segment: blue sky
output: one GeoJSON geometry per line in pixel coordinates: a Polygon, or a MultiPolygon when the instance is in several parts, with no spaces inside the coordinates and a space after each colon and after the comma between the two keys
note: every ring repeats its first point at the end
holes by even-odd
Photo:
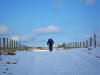
{"type": "MultiPolygon", "coordinates": [[[[80,41],[84,40],[84,39],[87,35],[91,35],[95,33],[99,34],[100,32],[100,1],[98,0],[0,0],[0,25],[3,26],[1,25],[8,27],[9,33],[10,33],[9,37],[15,36],[13,37],[16,38],[17,36],[17,40],[25,39],[23,43],[24,44],[31,46],[46,46],[46,43],[47,39],[52,37],[54,39],[55,43],[56,44],[60,44],[63,42],[80,41]],[[43,33],[38,33],[38,32],[42,32],[43,33]],[[49,29],[52,28],[51,30],[49,29]],[[35,30],[36,32],[33,31],[35,30]]],[[[2,36],[1,33],[0,35],[2,36]]]]}

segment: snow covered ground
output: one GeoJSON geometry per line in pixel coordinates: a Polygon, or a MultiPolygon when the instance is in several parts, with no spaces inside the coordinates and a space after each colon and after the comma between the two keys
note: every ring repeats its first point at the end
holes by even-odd
{"type": "Polygon", "coordinates": [[[79,49],[65,50],[55,51],[57,50],[55,50],[51,52],[45,50],[43,51],[18,51],[17,50],[16,55],[11,56],[5,55],[0,56],[0,75],[100,75],[100,48],[98,48],[90,50],[82,48],[79,49]]]}

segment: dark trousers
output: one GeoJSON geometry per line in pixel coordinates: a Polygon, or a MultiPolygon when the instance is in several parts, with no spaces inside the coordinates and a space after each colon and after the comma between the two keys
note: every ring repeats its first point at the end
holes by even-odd
{"type": "Polygon", "coordinates": [[[53,49],[53,45],[51,44],[49,44],[49,50],[52,51],[53,49]]]}

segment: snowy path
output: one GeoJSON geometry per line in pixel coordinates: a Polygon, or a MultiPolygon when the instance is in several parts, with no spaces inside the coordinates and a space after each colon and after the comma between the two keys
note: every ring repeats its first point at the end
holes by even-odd
{"type": "Polygon", "coordinates": [[[32,52],[28,51],[24,51],[16,52],[17,55],[13,56],[1,56],[2,60],[1,62],[0,60],[0,75],[100,75],[100,58],[95,57],[100,55],[99,51],[100,49],[99,47],[98,49],[90,51],[89,51],[86,49],[66,50],[67,51],[62,50],[64,51],[55,51],[51,52],[47,51],[34,51],[32,52]],[[16,62],[16,64],[4,64],[7,62],[9,62],[7,61],[13,62],[11,63],[16,62]],[[8,71],[7,69],[8,67],[8,71]]]}

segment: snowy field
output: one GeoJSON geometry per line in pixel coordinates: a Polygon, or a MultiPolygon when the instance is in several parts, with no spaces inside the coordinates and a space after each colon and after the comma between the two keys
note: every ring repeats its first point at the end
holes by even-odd
{"type": "Polygon", "coordinates": [[[55,50],[51,52],[45,50],[43,51],[18,51],[17,50],[16,55],[11,56],[7,55],[4,55],[0,56],[0,75],[100,75],[100,48],[98,48],[90,50],[82,48],[82,49],[63,50],[57,51],[55,50]]]}

